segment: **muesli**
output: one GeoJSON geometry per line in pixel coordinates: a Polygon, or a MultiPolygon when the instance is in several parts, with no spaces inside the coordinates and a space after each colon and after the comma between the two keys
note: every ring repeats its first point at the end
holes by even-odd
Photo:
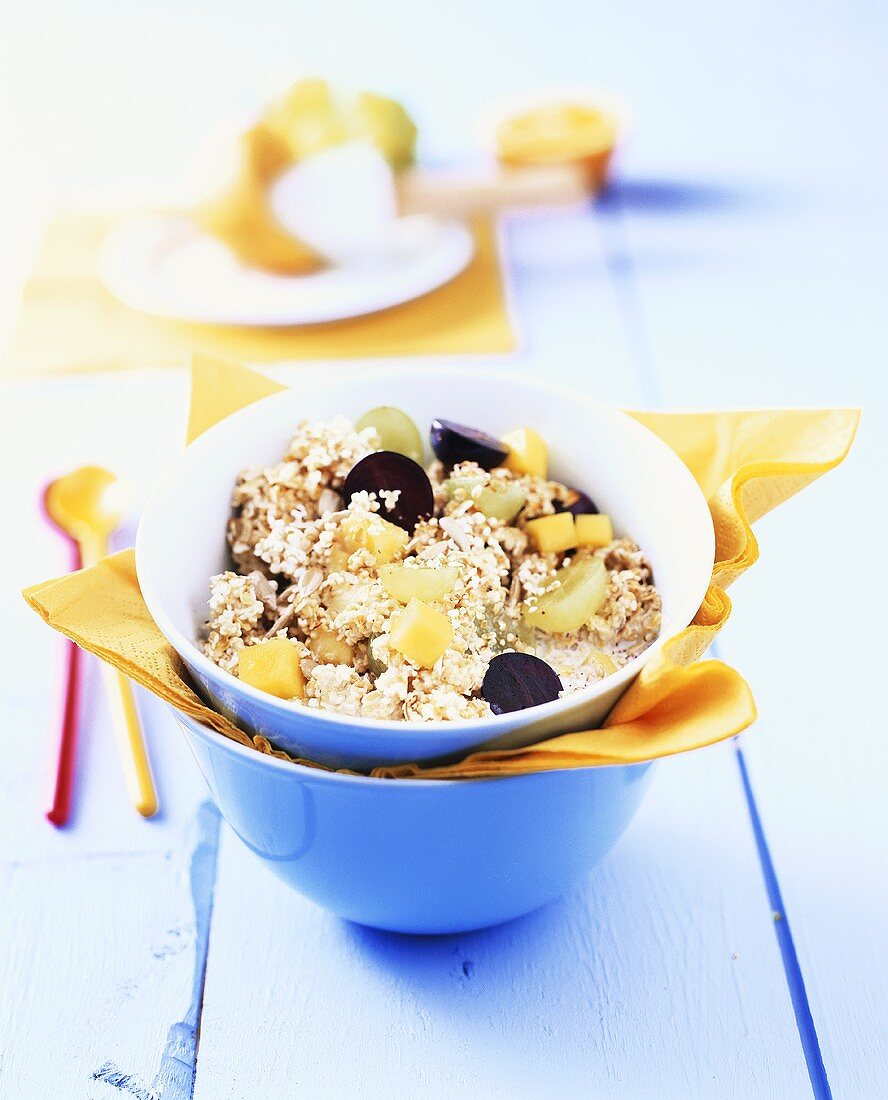
{"type": "Polygon", "coordinates": [[[435,458],[425,469],[423,440],[413,421],[400,410],[382,406],[352,423],[345,418],[300,423],[280,463],[242,470],[235,485],[227,536],[232,568],[210,579],[209,615],[202,648],[214,662],[252,686],[301,705],[372,719],[418,721],[472,719],[534,706],[583,689],[619,669],[650,646],[661,630],[661,601],[645,554],[630,537],[614,538],[611,522],[585,493],[547,478],[547,445],[532,428],[520,428],[501,440],[464,425],[436,419],[429,434],[435,458]]]}

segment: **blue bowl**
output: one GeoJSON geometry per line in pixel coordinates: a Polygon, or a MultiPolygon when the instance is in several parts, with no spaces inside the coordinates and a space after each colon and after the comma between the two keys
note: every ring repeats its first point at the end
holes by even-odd
{"type": "Polygon", "coordinates": [[[650,777],[650,763],[547,772],[489,780],[386,780],[337,774],[295,765],[242,746],[175,712],[219,811],[238,836],[276,875],[305,897],[347,919],[382,929],[407,933],[455,933],[486,927],[523,915],[557,898],[585,876],[619,838],[638,809],[650,777]]]}

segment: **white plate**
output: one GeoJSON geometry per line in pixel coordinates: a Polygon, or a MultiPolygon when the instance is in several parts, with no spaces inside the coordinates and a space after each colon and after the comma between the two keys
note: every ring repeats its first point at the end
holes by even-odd
{"type": "Polygon", "coordinates": [[[154,215],[125,223],[111,234],[103,247],[99,272],[107,288],[123,303],[150,314],[199,323],[256,326],[293,326],[345,319],[377,311],[417,298],[450,281],[466,267],[474,254],[474,238],[464,224],[416,215],[398,220],[390,252],[303,276],[280,276],[242,266],[222,243],[201,232],[188,217],[180,215],[154,215]]]}

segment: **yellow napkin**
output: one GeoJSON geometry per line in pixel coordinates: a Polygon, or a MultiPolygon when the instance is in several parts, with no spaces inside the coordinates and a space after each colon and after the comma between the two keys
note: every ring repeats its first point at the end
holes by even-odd
{"type": "MultiPolygon", "coordinates": [[[[720,661],[699,659],[729,615],[731,604],[723,589],[756,560],[759,549],[749,524],[843,460],[852,442],[859,417],[857,410],[786,411],[717,413],[632,413],[673,447],[695,475],[709,498],[716,535],[716,556],[711,587],[693,623],[666,644],[658,657],[648,664],[611,713],[604,728],[562,735],[523,749],[478,752],[453,765],[423,768],[413,764],[373,771],[379,777],[463,778],[512,775],[550,769],[637,762],[686,751],[731,737],[755,721],[755,707],[749,688],[738,673],[720,661]]],[[[186,681],[181,662],[151,619],[138,587],[132,551],[124,551],[86,570],[27,589],[24,597],[50,625],[122,671],[178,709],[227,736],[280,757],[264,738],[251,739],[201,702],[186,681]]],[[[257,372],[198,359],[194,365],[189,435],[191,439],[233,410],[283,388],[257,372]]]]}
{"type": "Polygon", "coordinates": [[[510,323],[494,224],[481,218],[473,226],[477,254],[463,273],[449,283],[426,296],[382,312],[348,320],[304,327],[266,328],[196,325],[150,317],[120,303],[105,289],[98,276],[99,250],[114,220],[104,214],[66,214],[55,219],[48,228],[35,269],[25,287],[21,310],[1,368],[10,373],[101,371],[154,366],[187,366],[192,351],[244,360],[263,361],[509,352],[516,346],[510,323]]]}

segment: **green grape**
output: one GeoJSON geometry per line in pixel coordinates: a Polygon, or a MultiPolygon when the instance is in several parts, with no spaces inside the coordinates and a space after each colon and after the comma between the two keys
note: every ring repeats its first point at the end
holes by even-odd
{"type": "Polygon", "coordinates": [[[472,495],[473,489],[485,483],[483,476],[465,476],[449,479],[444,482],[444,489],[450,499],[454,498],[461,489],[467,498],[471,498],[479,511],[489,518],[497,519],[507,523],[514,519],[526,503],[526,493],[522,487],[516,483],[495,479],[481,489],[477,496],[472,495]]]}
{"type": "Polygon", "coordinates": [[[466,499],[471,497],[473,489],[484,484],[485,478],[483,475],[467,475],[462,477],[450,478],[443,482],[443,487],[449,499],[454,499],[461,491],[466,499]]]}
{"type": "Polygon", "coordinates": [[[514,519],[524,506],[526,499],[526,492],[520,485],[511,482],[494,480],[482,490],[476,501],[477,507],[489,518],[494,518],[508,523],[514,519]]]}
{"type": "Polygon", "coordinates": [[[424,450],[422,437],[415,423],[406,413],[394,407],[382,406],[370,410],[361,416],[355,426],[358,431],[371,427],[375,429],[381,440],[381,449],[398,453],[408,457],[419,464],[423,462],[424,450]]]}
{"type": "Polygon", "coordinates": [[[548,633],[574,632],[590,621],[600,608],[605,598],[608,584],[608,572],[601,558],[586,558],[576,560],[559,570],[557,578],[560,582],[558,587],[538,598],[534,607],[526,609],[523,614],[526,624],[548,633]]]}
{"type": "Polygon", "coordinates": [[[503,609],[495,609],[487,607],[484,612],[483,624],[487,632],[492,635],[491,646],[497,652],[514,649],[517,641],[529,646],[533,640],[533,630],[524,620],[511,615],[503,609]]]}

